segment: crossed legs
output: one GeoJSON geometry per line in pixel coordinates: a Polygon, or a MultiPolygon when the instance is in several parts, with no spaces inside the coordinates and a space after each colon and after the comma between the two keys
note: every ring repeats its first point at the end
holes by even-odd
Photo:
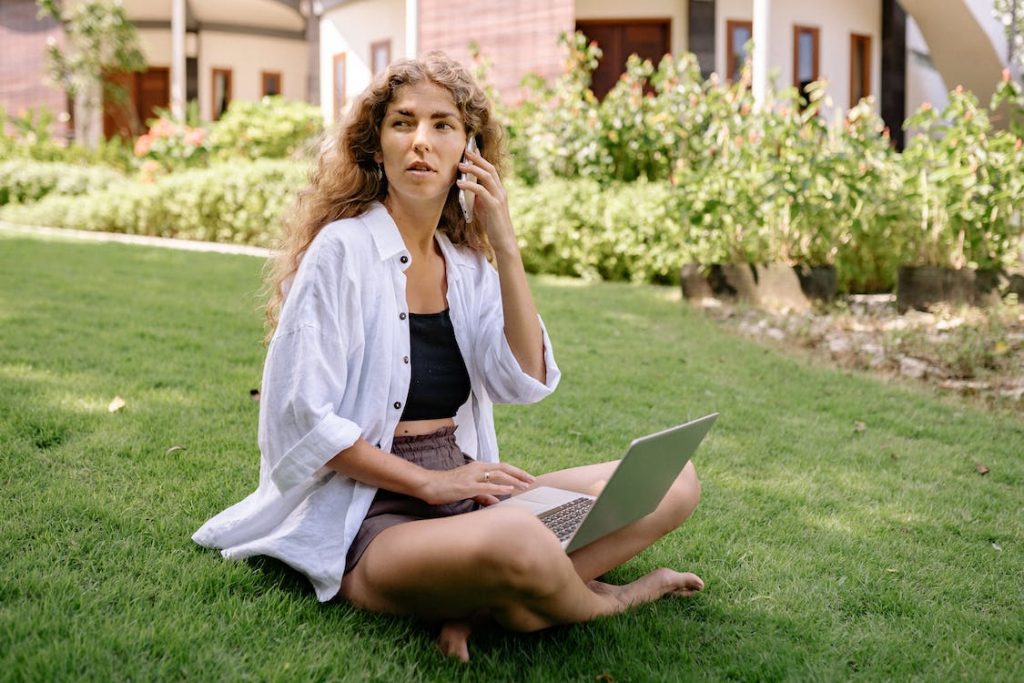
{"type": "MultiPolygon", "coordinates": [[[[468,660],[469,616],[485,614],[510,630],[533,631],[560,624],[580,622],[622,611],[631,606],[672,594],[688,595],[704,586],[697,576],[661,568],[624,587],[596,582],[596,578],[627,560],[684,522],[699,502],[699,482],[692,464],[688,464],[654,513],[567,556],[552,533],[531,513],[513,508],[486,509],[453,517],[417,521],[392,527],[378,534],[342,585],[341,595],[354,604],[370,610],[445,621],[438,643],[446,653],[468,660]]],[[[616,461],[540,474],[535,483],[595,494],[618,465],[616,461]]]]}

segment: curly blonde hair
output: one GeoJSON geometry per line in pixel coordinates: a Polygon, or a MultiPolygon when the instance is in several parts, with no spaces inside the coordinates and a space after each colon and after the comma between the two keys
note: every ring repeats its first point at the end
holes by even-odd
{"type": "MultiPolygon", "coordinates": [[[[265,309],[268,341],[273,334],[286,294],[285,285],[296,272],[305,253],[322,228],[335,220],[360,216],[375,202],[385,200],[388,190],[387,178],[373,157],[381,150],[380,131],[388,106],[405,86],[428,82],[444,88],[451,95],[469,135],[475,135],[482,155],[501,172],[504,166],[505,138],[502,126],[493,118],[491,105],[484,92],[465,68],[442,52],[434,51],[419,59],[402,59],[391,64],[354,102],[338,132],[329,139],[309,176],[309,185],[299,193],[291,210],[286,213],[278,252],[270,261],[265,280],[268,299],[265,309]]],[[[457,187],[453,185],[447,198],[437,227],[456,245],[462,245],[490,256],[492,252],[485,231],[476,224],[467,224],[459,208],[457,187]]]]}

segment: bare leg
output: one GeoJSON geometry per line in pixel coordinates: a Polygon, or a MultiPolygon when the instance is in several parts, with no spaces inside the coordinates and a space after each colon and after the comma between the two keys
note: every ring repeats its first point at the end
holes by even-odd
{"type": "MultiPolygon", "coordinates": [[[[631,559],[658,540],[682,525],[690,516],[697,506],[700,498],[700,484],[693,464],[688,462],[655,511],[630,525],[574,552],[570,556],[581,578],[588,580],[596,578],[631,559]]],[[[613,461],[554,472],[537,477],[536,485],[551,486],[593,494],[594,486],[603,486],[619,462],[613,461]]]]}
{"type": "Polygon", "coordinates": [[[627,586],[592,589],[579,577],[571,560],[563,552],[556,538],[531,514],[521,510],[485,510],[449,518],[419,521],[392,527],[381,533],[371,544],[360,561],[342,584],[342,595],[352,603],[371,610],[430,619],[464,620],[466,616],[486,610],[500,626],[517,631],[534,631],[557,624],[574,623],[621,612],[631,606],[672,594],[684,594],[700,588],[698,578],[668,570],[658,570],[627,586]]]}
{"type": "MultiPolygon", "coordinates": [[[[689,462],[655,512],[615,533],[576,551],[570,557],[577,573],[593,592],[615,594],[618,588],[594,580],[599,576],[627,561],[687,519],[699,501],[700,485],[693,464],[689,462]]],[[[557,471],[538,476],[535,486],[549,486],[598,495],[619,462],[613,461],[557,471]]],[[[458,621],[442,624],[437,646],[446,654],[468,661],[468,639],[474,627],[480,624],[479,617],[476,622],[458,621]]],[[[686,574],[686,587],[675,594],[688,595],[703,588],[703,582],[695,574],[686,574]]]]}

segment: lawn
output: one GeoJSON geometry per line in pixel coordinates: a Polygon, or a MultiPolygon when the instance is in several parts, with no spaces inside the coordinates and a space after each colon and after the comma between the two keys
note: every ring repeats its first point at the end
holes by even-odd
{"type": "Polygon", "coordinates": [[[985,411],[929,392],[823,367],[727,334],[678,301],[674,289],[534,278],[532,284],[564,374],[552,398],[531,407],[499,407],[496,418],[504,458],[534,473],[617,457],[632,437],[717,410],[722,416],[694,460],[703,482],[703,503],[684,527],[608,576],[612,582],[627,582],[660,565],[696,571],[708,588],[692,600],[667,599],[609,619],[527,635],[490,631],[473,636],[469,666],[445,660],[433,650],[434,626],[317,603],[305,580],[274,561],[226,562],[188,537],[206,518],[249,493],[257,485],[256,403],[249,397],[262,372],[259,259],[72,241],[49,241],[0,235],[0,680],[294,679],[595,681],[845,679],[1022,680],[1024,670],[1024,426],[1014,414],[985,411]],[[115,395],[127,403],[119,413],[106,410],[115,395]]]}

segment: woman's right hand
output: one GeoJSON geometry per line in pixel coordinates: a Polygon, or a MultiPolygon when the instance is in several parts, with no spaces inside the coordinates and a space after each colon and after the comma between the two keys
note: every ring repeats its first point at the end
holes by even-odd
{"type": "Polygon", "coordinates": [[[482,505],[491,505],[499,502],[497,496],[514,494],[527,490],[534,482],[534,477],[525,471],[505,463],[492,463],[472,462],[450,470],[428,470],[429,475],[421,486],[419,498],[432,505],[441,505],[471,498],[482,505]]]}

